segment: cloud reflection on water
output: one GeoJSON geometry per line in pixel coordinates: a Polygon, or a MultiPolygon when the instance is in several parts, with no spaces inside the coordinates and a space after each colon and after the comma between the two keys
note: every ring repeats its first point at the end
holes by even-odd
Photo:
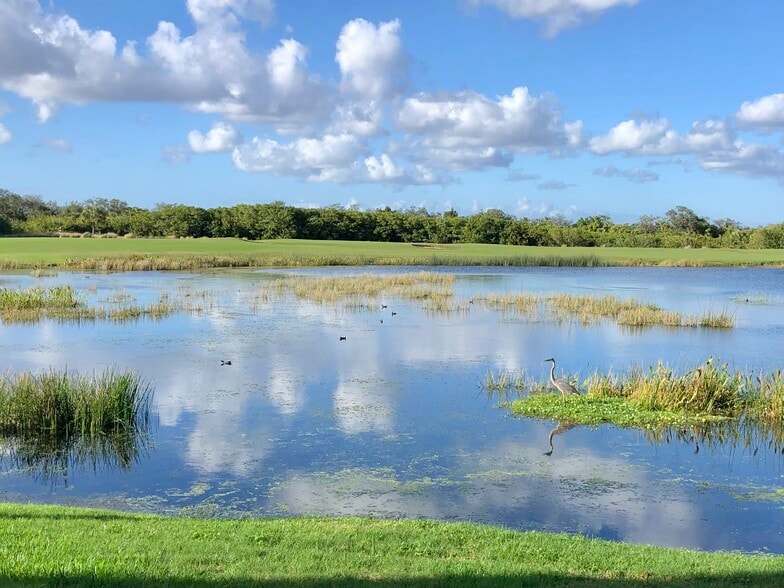
{"type": "MultiPolygon", "coordinates": [[[[160,427],[171,431],[168,457],[186,487],[205,478],[233,478],[266,515],[282,503],[291,514],[354,514],[470,520],[528,528],[574,531],[643,543],[731,548],[741,543],[742,515],[727,523],[716,505],[733,509],[730,493],[704,503],[695,498],[694,479],[727,484],[726,464],[693,457],[690,447],[676,463],[662,450],[662,464],[646,463],[638,456],[646,450],[629,444],[623,450],[600,448],[601,431],[572,431],[558,438],[553,456],[543,456],[551,423],[509,419],[477,386],[488,369],[526,370],[534,378],[547,378],[543,358],[557,355],[559,370],[625,369],[629,363],[669,358],[675,366],[703,360],[716,349],[729,349],[742,366],[766,347],[756,360],[774,364],[784,339],[781,329],[765,339],[757,336],[761,320],[719,335],[705,331],[629,333],[613,325],[530,323],[510,315],[473,307],[466,313],[432,316],[411,302],[393,302],[396,312],[345,309],[286,299],[262,299],[257,296],[259,282],[248,273],[227,273],[189,281],[190,289],[219,285],[213,300],[201,313],[176,315],[164,320],[76,325],[45,322],[0,328],[0,352],[16,370],[74,369],[88,373],[112,364],[135,370],[154,385],[160,427]],[[421,456],[432,457],[438,468],[417,465],[421,456]],[[220,367],[220,359],[232,359],[232,365],[220,367]]],[[[142,279],[125,275],[103,276],[105,287],[171,288],[180,277],[157,273],[142,279]]],[[[640,272],[638,298],[661,288],[661,272],[640,272]]],[[[762,466],[750,474],[761,488],[781,480],[762,466]]],[[[507,277],[492,276],[488,288],[499,290],[499,282],[531,285],[512,273],[507,277]]],[[[759,526],[772,525],[768,511],[755,505],[759,526]]],[[[152,494],[152,483],[139,474],[139,494],[152,494]]],[[[601,291],[603,274],[611,272],[591,272],[591,285],[601,291]]],[[[482,288],[482,277],[471,277],[471,286],[482,288]]]]}

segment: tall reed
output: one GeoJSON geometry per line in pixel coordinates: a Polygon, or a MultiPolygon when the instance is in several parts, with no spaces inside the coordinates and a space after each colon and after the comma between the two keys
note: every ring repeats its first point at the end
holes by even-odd
{"type": "Polygon", "coordinates": [[[25,373],[0,378],[0,434],[16,436],[31,435],[47,435],[57,437],[72,435],[92,437],[145,427],[148,423],[151,388],[132,372],[119,372],[110,369],[90,377],[72,373],[50,370],[39,374],[25,373]]]}
{"type": "Polygon", "coordinates": [[[661,362],[647,370],[633,368],[623,376],[595,373],[587,378],[584,385],[590,397],[614,397],[627,399],[648,410],[673,411],[731,417],[745,416],[784,423],[784,380],[781,371],[759,376],[730,369],[727,363],[716,362],[710,357],[704,364],[692,370],[680,373],[661,362]]]}

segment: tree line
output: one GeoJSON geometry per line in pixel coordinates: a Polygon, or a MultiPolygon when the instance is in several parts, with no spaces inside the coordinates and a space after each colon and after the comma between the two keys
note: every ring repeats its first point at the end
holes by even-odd
{"type": "Polygon", "coordinates": [[[453,210],[442,213],[432,213],[423,208],[362,210],[335,205],[321,208],[306,208],[290,206],[280,201],[261,204],[241,204],[229,207],[205,208],[179,204],[158,204],[152,210],[130,206],[123,200],[96,198],[61,205],[43,200],[40,196],[20,195],[0,188],[0,235],[49,235],[76,233],[88,236],[191,237],[234,237],[254,240],[287,238],[329,240],[446,243],[476,243],[553,246],[697,247],[758,248],[784,248],[784,223],[751,228],[731,219],[710,220],[681,205],[666,212],[664,216],[643,216],[635,223],[614,223],[607,215],[596,215],[570,221],[561,216],[537,219],[521,218],[493,209],[467,216],[460,216],[453,210]]]}

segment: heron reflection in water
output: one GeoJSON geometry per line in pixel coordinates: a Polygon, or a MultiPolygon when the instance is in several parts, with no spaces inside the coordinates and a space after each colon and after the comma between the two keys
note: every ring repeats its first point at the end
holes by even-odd
{"type": "Polygon", "coordinates": [[[576,426],[577,426],[577,423],[569,421],[559,422],[558,425],[549,432],[548,441],[550,447],[549,451],[543,454],[548,456],[552,455],[554,449],[553,440],[554,436],[558,435],[570,430],[576,426]]]}

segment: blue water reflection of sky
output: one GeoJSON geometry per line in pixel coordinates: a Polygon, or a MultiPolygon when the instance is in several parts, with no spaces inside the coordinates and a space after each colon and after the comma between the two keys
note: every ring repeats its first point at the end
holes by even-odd
{"type": "Polygon", "coordinates": [[[226,271],[202,273],[61,274],[46,278],[8,274],[0,276],[0,288],[71,283],[97,302],[121,290],[143,303],[157,300],[162,292],[199,299],[202,311],[181,313],[159,321],[65,324],[50,321],[0,327],[0,353],[8,371],[65,369],[89,373],[111,366],[132,369],[154,385],[156,418],[151,447],[129,471],[71,470],[66,483],[48,484],[7,466],[0,477],[0,499],[103,505],[134,510],[241,515],[347,514],[477,521],[517,528],[572,532],[634,542],[711,549],[761,550],[783,553],[784,459],[765,445],[721,444],[699,447],[687,438],[651,443],[643,433],[608,426],[570,429],[555,437],[553,455],[544,455],[552,422],[513,418],[480,388],[487,370],[522,370],[543,381],[549,368],[542,359],[555,355],[563,371],[582,374],[664,361],[675,367],[691,367],[713,355],[739,368],[778,370],[784,345],[784,273],[780,270],[624,268],[455,268],[457,296],[468,299],[478,293],[510,291],[604,293],[654,302],[669,309],[696,312],[712,309],[735,313],[737,327],[726,331],[695,329],[630,331],[611,324],[532,322],[473,304],[467,313],[428,314],[412,301],[388,300],[389,309],[360,312],[288,298],[259,297],[263,284],[276,275],[406,271],[399,268],[339,269],[293,271],[226,271]]]}

